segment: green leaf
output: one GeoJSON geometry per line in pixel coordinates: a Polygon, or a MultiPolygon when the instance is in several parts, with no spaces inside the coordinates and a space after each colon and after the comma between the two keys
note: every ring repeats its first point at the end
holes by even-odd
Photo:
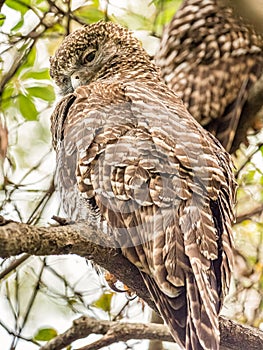
{"type": "Polygon", "coordinates": [[[95,306],[105,311],[106,312],[110,312],[111,308],[111,301],[114,294],[115,293],[107,293],[109,292],[102,294],[98,300],[94,303],[92,304],[95,306]]]}
{"type": "Polygon", "coordinates": [[[252,183],[256,180],[255,179],[256,170],[252,169],[254,170],[250,170],[245,174],[245,178],[246,184],[254,184],[252,183]]]}
{"type": "Polygon", "coordinates": [[[57,331],[55,329],[51,328],[41,328],[43,329],[39,329],[37,333],[34,337],[34,340],[39,341],[48,341],[56,337],[57,335],[57,331]]]}
{"type": "Polygon", "coordinates": [[[14,32],[18,31],[24,24],[24,18],[21,18],[17,24],[13,27],[12,27],[11,31],[14,32]]]}
{"type": "Polygon", "coordinates": [[[21,3],[19,0],[19,2],[15,0],[6,0],[5,5],[6,5],[11,8],[18,11],[23,15],[29,10],[28,6],[25,5],[27,4],[23,4],[21,0],[21,3]]]}
{"type": "Polygon", "coordinates": [[[73,12],[74,15],[81,18],[87,22],[88,24],[96,22],[102,19],[104,19],[105,15],[103,11],[99,10],[99,9],[92,6],[84,6],[77,9],[77,10],[73,12]]]}
{"type": "Polygon", "coordinates": [[[35,4],[37,8],[43,12],[48,12],[49,8],[50,9],[48,5],[48,2],[47,1],[39,0],[35,0],[34,2],[34,6],[35,4]]]}
{"type": "Polygon", "coordinates": [[[47,28],[45,31],[45,36],[48,37],[49,37],[50,32],[51,33],[55,33],[56,35],[63,34],[64,36],[65,32],[65,27],[58,23],[56,23],[51,27],[47,28]]]}
{"type": "Polygon", "coordinates": [[[30,96],[36,97],[47,101],[54,101],[55,97],[55,95],[53,87],[50,85],[48,85],[44,87],[37,86],[29,88],[26,89],[30,96]]]}
{"type": "Polygon", "coordinates": [[[12,97],[13,95],[14,97],[14,89],[13,84],[7,84],[4,90],[3,91],[1,99],[1,108],[4,110],[8,108],[13,104],[12,97]]]}
{"type": "Polygon", "coordinates": [[[26,120],[36,120],[38,115],[38,112],[35,106],[35,105],[30,98],[21,94],[20,93],[17,98],[19,109],[21,113],[26,120]]]}
{"type": "Polygon", "coordinates": [[[2,95],[1,100],[6,100],[11,98],[14,94],[14,88],[13,84],[9,82],[9,83],[5,85],[5,89],[3,91],[2,95]]]}
{"type": "Polygon", "coordinates": [[[46,79],[50,80],[49,70],[47,69],[48,68],[37,71],[33,71],[29,69],[26,69],[24,73],[21,75],[21,79],[25,80],[30,78],[40,80],[46,80],[46,79]]]}
{"type": "Polygon", "coordinates": [[[0,13],[0,26],[2,26],[4,22],[4,21],[6,18],[6,16],[4,14],[0,13]]]}
{"type": "Polygon", "coordinates": [[[36,48],[34,45],[30,50],[29,54],[27,56],[25,63],[23,64],[23,68],[28,68],[33,66],[35,62],[36,58],[36,48]]]}

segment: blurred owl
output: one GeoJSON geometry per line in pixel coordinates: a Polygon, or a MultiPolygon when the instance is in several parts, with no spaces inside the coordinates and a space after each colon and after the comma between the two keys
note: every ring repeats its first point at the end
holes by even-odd
{"type": "MultiPolygon", "coordinates": [[[[227,151],[235,152],[241,142],[246,141],[247,131],[255,122],[255,118],[248,119],[246,113],[242,114],[250,89],[263,73],[263,38],[255,33],[242,19],[234,16],[232,9],[224,4],[222,0],[184,0],[181,6],[164,30],[161,41],[160,48],[155,58],[155,62],[161,69],[162,75],[168,86],[176,92],[183,100],[190,112],[198,122],[217,137],[227,151]]],[[[262,106],[258,105],[257,110],[262,106]]]]}
{"type": "Polygon", "coordinates": [[[53,145],[57,153],[57,184],[65,211],[70,218],[75,220],[84,219],[94,223],[107,234],[111,235],[122,252],[140,271],[150,293],[176,341],[185,349],[219,349],[218,315],[224,296],[228,290],[232,264],[232,234],[231,227],[236,188],[230,157],[215,138],[202,128],[188,112],[179,97],[165,85],[160,76],[159,71],[141,46],[140,42],[126,29],[117,24],[101,22],[82,27],[66,37],[51,60],[50,74],[64,96],[58,104],[52,116],[53,145]]]}

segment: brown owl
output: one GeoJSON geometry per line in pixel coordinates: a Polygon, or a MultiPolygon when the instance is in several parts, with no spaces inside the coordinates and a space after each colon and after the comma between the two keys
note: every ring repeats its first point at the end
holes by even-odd
{"type": "Polygon", "coordinates": [[[82,27],[66,37],[52,59],[50,73],[64,96],[57,106],[52,116],[53,143],[57,153],[57,184],[65,211],[74,220],[82,219],[95,222],[100,229],[114,237],[116,244],[122,252],[140,271],[147,287],[175,339],[183,348],[195,350],[202,349],[217,350],[219,346],[218,314],[225,294],[228,290],[232,263],[232,233],[231,228],[236,187],[230,158],[217,140],[199,125],[186,109],[181,100],[161,79],[159,72],[136,38],[126,29],[114,23],[101,21],[95,24],[82,27]]]}
{"type": "Polygon", "coordinates": [[[246,113],[241,114],[247,100],[250,89],[263,73],[263,38],[255,33],[242,19],[234,16],[232,9],[224,4],[222,0],[184,0],[181,6],[163,32],[160,47],[155,59],[156,64],[161,68],[162,75],[168,86],[176,92],[183,100],[190,112],[198,122],[208,130],[213,133],[228,151],[233,152],[238,148],[240,143],[246,140],[248,130],[255,123],[255,118],[248,119],[246,113]]]}

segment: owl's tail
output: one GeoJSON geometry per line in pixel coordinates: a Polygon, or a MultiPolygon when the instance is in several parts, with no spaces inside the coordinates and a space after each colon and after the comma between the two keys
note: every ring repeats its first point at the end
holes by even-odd
{"type": "Polygon", "coordinates": [[[144,281],[154,300],[161,315],[169,328],[170,331],[176,342],[183,348],[187,350],[219,350],[219,331],[211,324],[210,319],[206,312],[204,305],[202,304],[198,289],[193,275],[186,279],[186,287],[182,288],[181,292],[176,298],[171,298],[161,291],[154,279],[150,276],[142,273],[144,281]]]}

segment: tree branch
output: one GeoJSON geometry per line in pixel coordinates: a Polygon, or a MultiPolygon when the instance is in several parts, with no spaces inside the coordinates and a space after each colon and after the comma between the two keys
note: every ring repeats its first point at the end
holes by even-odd
{"type": "Polygon", "coordinates": [[[262,214],[263,210],[263,205],[262,205],[257,206],[257,207],[250,210],[243,214],[241,214],[236,217],[236,222],[234,223],[238,224],[244,221],[245,220],[251,220],[251,219],[253,216],[262,214]]]}
{"type": "Polygon", "coordinates": [[[6,221],[0,217],[0,257],[4,258],[24,253],[41,256],[46,255],[55,255],[76,254],[90,260],[113,273],[118,279],[135,291],[137,295],[143,299],[151,308],[157,311],[156,307],[148,293],[138,269],[125,258],[118,249],[112,248],[115,244],[110,238],[93,226],[84,222],[61,226],[53,226],[46,228],[33,226],[21,223],[6,221]]]}
{"type": "Polygon", "coordinates": [[[102,338],[95,342],[77,350],[96,350],[119,341],[126,341],[130,339],[161,339],[164,341],[168,341],[173,342],[173,339],[167,327],[163,325],[155,324],[131,323],[124,323],[100,320],[98,320],[88,317],[82,317],[73,321],[73,326],[64,333],[49,342],[40,348],[43,350],[58,350],[62,349],[76,340],[86,337],[91,334],[99,334],[104,335],[102,338]]]}
{"type": "MultiPolygon", "coordinates": [[[[167,327],[159,324],[127,323],[114,322],[110,321],[98,320],[88,317],[82,317],[73,321],[73,326],[65,332],[41,347],[41,350],[59,350],[69,345],[74,341],[86,337],[91,334],[100,334],[104,336],[93,343],[80,348],[77,350],[97,350],[120,341],[126,341],[132,339],[142,339],[159,340],[173,342],[173,339],[167,327]]],[[[263,345],[263,333],[254,329],[240,325],[232,321],[221,318],[220,329],[221,327],[221,342],[222,348],[226,349],[227,348],[235,350],[247,350],[247,345],[252,350],[261,349],[263,345]],[[246,343],[240,341],[241,337],[244,339],[244,333],[246,336],[246,343]]]]}
{"type": "MultiPolygon", "coordinates": [[[[32,255],[50,255],[75,254],[92,260],[97,264],[108,270],[129,287],[152,308],[157,310],[143,282],[140,274],[137,268],[133,265],[122,255],[118,249],[113,248],[114,244],[109,237],[90,224],[85,222],[69,224],[64,226],[46,227],[38,227],[20,223],[4,220],[0,220],[0,256],[3,258],[25,253],[32,255]]],[[[221,347],[236,350],[258,350],[263,348],[263,332],[249,327],[238,324],[232,321],[220,317],[221,347]]],[[[91,333],[106,334],[113,325],[105,322],[92,320],[93,327],[83,326],[83,322],[90,324],[90,319],[86,318],[81,318],[73,327],[80,327],[81,331],[71,329],[56,338],[65,348],[65,342],[76,340],[70,338],[69,334],[78,334],[77,339],[84,337],[91,333]],[[97,327],[98,324],[101,324],[98,332],[97,327]],[[87,330],[84,335],[82,329],[87,330]]],[[[155,339],[153,334],[151,337],[145,333],[139,332],[140,326],[135,333],[136,327],[134,324],[134,328],[126,331],[127,340],[131,338],[142,339],[155,339]]],[[[163,326],[158,325],[154,325],[151,331],[158,329],[158,340],[162,335],[166,340],[164,331],[163,326]]],[[[118,327],[126,327],[124,324],[114,323],[118,327]]],[[[149,331],[147,327],[153,326],[143,325],[143,329],[149,331]]],[[[52,347],[52,350],[57,350],[62,348],[61,347],[52,347]]],[[[43,349],[48,350],[47,343],[43,349]]],[[[113,343],[118,340],[113,337],[113,343]]]]}

